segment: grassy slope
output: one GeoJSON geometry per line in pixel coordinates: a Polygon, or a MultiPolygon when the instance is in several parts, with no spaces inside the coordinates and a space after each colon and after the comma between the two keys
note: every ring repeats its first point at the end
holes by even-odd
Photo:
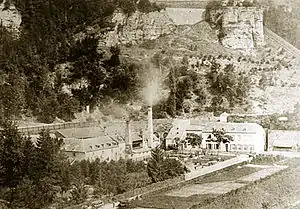
{"type": "Polygon", "coordinates": [[[300,198],[300,178],[299,174],[300,170],[300,159],[295,160],[297,165],[286,171],[281,172],[259,182],[238,190],[236,192],[230,193],[219,198],[204,206],[196,206],[192,209],[211,209],[216,208],[229,209],[236,209],[245,208],[243,209],[263,208],[263,204],[268,208],[284,208],[295,201],[300,198]]]}
{"type": "MultiPolygon", "coordinates": [[[[187,197],[175,197],[166,195],[164,192],[159,192],[152,195],[142,200],[133,202],[133,204],[142,207],[172,209],[174,208],[179,209],[184,209],[192,207],[194,205],[205,205],[210,202],[219,196],[215,194],[203,195],[194,195],[187,197]]],[[[235,180],[240,177],[249,175],[261,169],[246,167],[238,168],[235,166],[233,167],[227,168],[221,171],[213,173],[214,174],[201,177],[191,183],[192,184],[196,183],[197,184],[202,184],[221,181],[231,181],[235,180]]]]}

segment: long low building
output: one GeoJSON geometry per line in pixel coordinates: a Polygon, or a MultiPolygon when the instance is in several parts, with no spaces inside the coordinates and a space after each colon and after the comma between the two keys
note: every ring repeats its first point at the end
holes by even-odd
{"type": "MultiPolygon", "coordinates": [[[[263,127],[255,123],[238,123],[216,122],[205,122],[197,120],[191,120],[180,120],[174,123],[172,128],[168,134],[166,142],[167,146],[173,146],[179,143],[187,144],[186,139],[188,135],[193,133],[197,135],[202,136],[201,148],[213,151],[235,152],[252,153],[250,152],[259,153],[265,151],[266,135],[265,131],[263,127]],[[213,132],[214,128],[216,130],[223,130],[226,136],[230,136],[231,140],[227,143],[219,142],[213,132]]],[[[191,146],[185,146],[186,148],[191,146]]]]}
{"type": "Polygon", "coordinates": [[[300,151],[300,131],[284,130],[269,130],[268,133],[268,150],[273,151],[300,151]]]}
{"type": "Polygon", "coordinates": [[[88,127],[90,128],[69,129],[65,129],[59,130],[55,133],[56,137],[63,140],[63,145],[62,149],[65,154],[71,159],[76,160],[94,160],[98,158],[102,161],[108,161],[115,160],[115,161],[125,157],[125,141],[117,136],[113,138],[110,136],[106,135],[102,128],[96,127],[88,127]]]}

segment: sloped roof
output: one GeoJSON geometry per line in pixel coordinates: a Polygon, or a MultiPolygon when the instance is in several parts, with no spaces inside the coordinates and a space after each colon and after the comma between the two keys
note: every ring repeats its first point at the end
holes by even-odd
{"type": "Polygon", "coordinates": [[[254,123],[227,123],[219,122],[216,122],[212,123],[207,123],[204,127],[203,132],[212,132],[213,129],[218,129],[216,130],[223,129],[228,133],[255,133],[259,131],[264,131],[263,127],[258,124],[254,123]]]}
{"type": "Polygon", "coordinates": [[[62,149],[66,151],[86,152],[93,151],[110,148],[119,146],[118,145],[118,142],[114,140],[108,136],[104,136],[103,134],[103,136],[92,138],[81,139],[71,138],[67,138],[63,139],[64,143],[62,149]]]}
{"type": "Polygon", "coordinates": [[[278,147],[293,148],[291,147],[295,146],[295,141],[293,140],[275,140],[273,144],[274,147],[278,147]]]}
{"type": "Polygon", "coordinates": [[[300,142],[300,131],[283,130],[269,130],[268,132],[269,138],[277,139],[288,140],[296,140],[300,142]]]}
{"type": "Polygon", "coordinates": [[[62,129],[57,131],[63,138],[67,138],[84,139],[93,138],[106,135],[105,134],[103,128],[97,127],[89,127],[85,128],[80,128],[62,129]]]}
{"type": "Polygon", "coordinates": [[[166,138],[169,139],[173,139],[178,137],[178,138],[182,139],[186,130],[190,123],[189,120],[175,120],[173,124],[173,126],[169,132],[166,138]]]}

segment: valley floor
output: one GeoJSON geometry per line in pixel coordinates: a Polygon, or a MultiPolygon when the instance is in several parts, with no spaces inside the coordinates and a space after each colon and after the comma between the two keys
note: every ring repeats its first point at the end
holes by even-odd
{"type": "Polygon", "coordinates": [[[218,208],[227,209],[238,209],[242,208],[247,209],[291,209],[300,208],[300,159],[292,159],[289,163],[289,168],[285,170],[283,166],[248,166],[236,167],[222,171],[200,179],[186,186],[165,192],[154,194],[142,200],[133,202],[136,208],[162,208],[171,209],[175,208],[184,209],[188,208],[199,209],[214,209],[218,208]],[[261,180],[257,179],[265,178],[261,180]]]}

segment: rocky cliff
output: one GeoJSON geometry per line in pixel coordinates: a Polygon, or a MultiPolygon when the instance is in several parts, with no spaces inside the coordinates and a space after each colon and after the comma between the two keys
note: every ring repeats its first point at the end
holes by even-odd
{"type": "Polygon", "coordinates": [[[161,36],[169,34],[175,29],[174,24],[168,16],[164,10],[160,12],[152,12],[147,14],[139,12],[135,12],[135,13],[128,17],[121,13],[116,13],[113,19],[115,26],[114,30],[110,32],[106,35],[105,42],[108,46],[119,44],[130,45],[134,45],[140,42],[147,40],[155,40],[161,36]]]}
{"type": "Polygon", "coordinates": [[[129,16],[119,12],[113,14],[112,21],[114,28],[103,33],[97,26],[88,27],[87,30],[76,35],[76,39],[81,39],[88,34],[93,33],[100,37],[99,42],[99,47],[108,47],[118,45],[135,45],[143,42],[149,40],[154,40],[162,36],[170,34],[174,31],[176,27],[174,23],[170,18],[165,10],[160,11],[152,12],[147,14],[139,12],[138,11],[129,16]]]}
{"type": "Polygon", "coordinates": [[[211,20],[213,22],[220,25],[220,42],[226,47],[234,49],[253,49],[265,45],[263,25],[263,10],[255,7],[223,7],[216,11],[212,11],[211,20]]]}
{"type": "Polygon", "coordinates": [[[13,33],[18,34],[19,32],[19,28],[22,21],[21,15],[20,13],[13,4],[11,4],[4,0],[0,5],[0,23],[13,33]]]}

